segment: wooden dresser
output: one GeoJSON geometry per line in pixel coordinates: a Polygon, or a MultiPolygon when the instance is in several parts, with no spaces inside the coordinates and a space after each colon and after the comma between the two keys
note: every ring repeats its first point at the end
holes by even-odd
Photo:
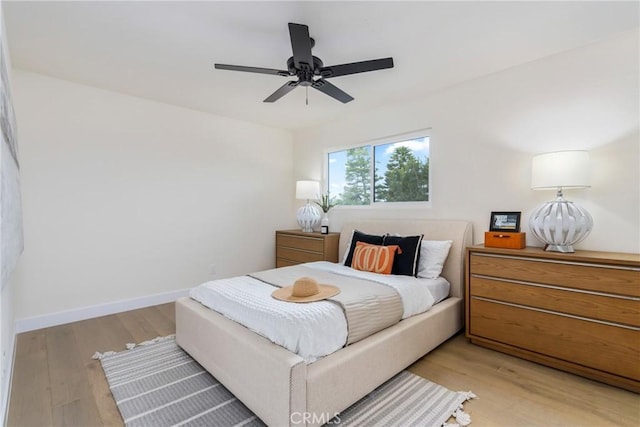
{"type": "Polygon", "coordinates": [[[276,231],[276,268],[314,261],[323,261],[338,262],[338,249],[340,233],[335,233],[323,234],[315,232],[309,233],[298,230],[284,230],[280,231],[276,231]]]}
{"type": "Polygon", "coordinates": [[[546,252],[539,248],[512,249],[486,248],[481,245],[467,248],[466,279],[466,335],[473,343],[640,393],[640,254],[630,254],[587,251],[577,251],[572,254],[546,252]]]}

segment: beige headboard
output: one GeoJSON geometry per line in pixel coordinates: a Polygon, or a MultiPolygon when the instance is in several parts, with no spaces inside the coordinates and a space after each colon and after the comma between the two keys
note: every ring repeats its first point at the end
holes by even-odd
{"type": "Polygon", "coordinates": [[[339,261],[341,262],[351,238],[354,229],[369,234],[382,234],[386,233],[404,235],[410,235],[423,234],[425,240],[452,240],[453,243],[444,267],[442,275],[451,283],[450,296],[464,297],[464,279],[465,247],[472,245],[472,226],[471,222],[459,220],[404,220],[370,220],[345,223],[342,228],[340,239],[339,254],[339,261]]]}

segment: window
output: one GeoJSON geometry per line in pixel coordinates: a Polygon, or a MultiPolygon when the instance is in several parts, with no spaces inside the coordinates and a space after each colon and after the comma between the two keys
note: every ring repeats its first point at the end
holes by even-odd
{"type": "Polygon", "coordinates": [[[419,136],[406,136],[394,141],[384,141],[328,153],[328,195],[339,205],[369,205],[373,203],[412,202],[429,202],[429,138],[423,133],[419,136]]]}

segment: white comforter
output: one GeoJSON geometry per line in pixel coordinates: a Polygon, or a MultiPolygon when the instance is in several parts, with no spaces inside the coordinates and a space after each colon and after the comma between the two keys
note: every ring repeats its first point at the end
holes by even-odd
{"type": "MultiPolygon", "coordinates": [[[[239,323],[279,345],[301,356],[306,362],[310,363],[343,347],[347,339],[347,323],[341,306],[330,301],[323,301],[301,304],[290,303],[272,298],[273,286],[248,276],[241,276],[232,278],[207,282],[191,290],[190,296],[204,305],[239,323]]],[[[355,270],[340,264],[321,261],[312,263],[304,264],[308,267],[348,276],[371,280],[394,288],[401,297],[404,311],[403,318],[424,312],[436,303],[447,297],[449,292],[449,284],[444,278],[432,279],[417,278],[409,276],[383,275],[355,270]]]]}

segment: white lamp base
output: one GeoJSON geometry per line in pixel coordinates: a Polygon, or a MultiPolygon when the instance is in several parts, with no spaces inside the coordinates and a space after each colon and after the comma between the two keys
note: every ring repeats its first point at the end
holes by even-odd
{"type": "Polygon", "coordinates": [[[561,245],[547,244],[544,249],[546,251],[554,252],[571,253],[575,253],[574,249],[572,245],[561,245]]]}
{"type": "Polygon", "coordinates": [[[574,253],[573,245],[581,241],[588,236],[592,229],[593,225],[593,220],[589,213],[584,209],[563,198],[562,191],[559,189],[556,200],[544,204],[535,210],[530,217],[529,222],[529,226],[532,233],[536,238],[546,244],[545,251],[552,251],[568,253],[574,253]]]}
{"type": "Polygon", "coordinates": [[[313,232],[313,228],[319,224],[321,220],[321,214],[319,209],[312,205],[307,201],[306,205],[300,208],[297,213],[297,221],[303,232],[313,232]]]}

